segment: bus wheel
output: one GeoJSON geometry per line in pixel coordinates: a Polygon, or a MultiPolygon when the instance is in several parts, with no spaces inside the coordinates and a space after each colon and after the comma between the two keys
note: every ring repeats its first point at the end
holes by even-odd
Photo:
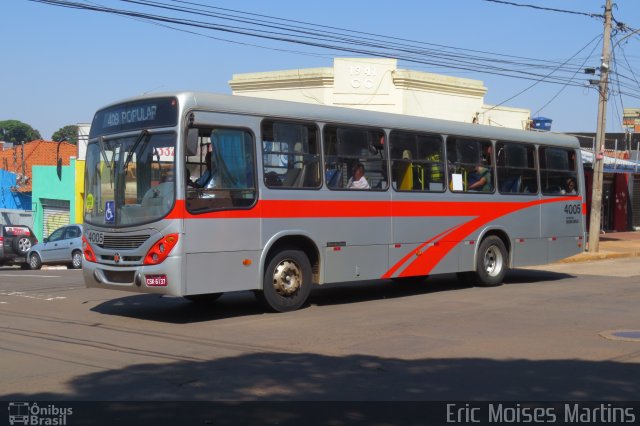
{"type": "Polygon", "coordinates": [[[507,251],[504,244],[500,238],[495,236],[489,236],[483,240],[479,247],[476,262],[475,284],[479,286],[488,287],[501,285],[508,268],[508,260],[507,251]]]}
{"type": "Polygon", "coordinates": [[[212,303],[218,299],[224,293],[211,293],[209,294],[201,294],[184,296],[185,299],[197,304],[208,304],[212,303]]]}
{"type": "Polygon", "coordinates": [[[293,311],[301,307],[306,301],[310,293],[312,284],[312,275],[310,262],[306,255],[301,251],[293,249],[288,249],[277,253],[270,260],[265,270],[263,285],[263,290],[257,294],[262,302],[270,309],[277,312],[286,312],[293,311]]]}

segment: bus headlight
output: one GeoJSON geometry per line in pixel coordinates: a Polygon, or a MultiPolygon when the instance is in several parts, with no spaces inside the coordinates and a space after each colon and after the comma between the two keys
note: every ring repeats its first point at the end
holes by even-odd
{"type": "Polygon", "coordinates": [[[149,250],[145,256],[144,261],[144,265],[153,265],[158,264],[164,261],[168,256],[171,251],[178,241],[179,235],[177,234],[169,234],[154,244],[149,250]]]}
{"type": "Polygon", "coordinates": [[[91,246],[83,234],[82,239],[82,247],[85,260],[91,262],[96,263],[97,261],[95,254],[91,246]]]}

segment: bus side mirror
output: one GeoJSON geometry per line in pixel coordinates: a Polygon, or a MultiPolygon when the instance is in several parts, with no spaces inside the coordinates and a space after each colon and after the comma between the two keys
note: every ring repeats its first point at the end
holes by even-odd
{"type": "Polygon", "coordinates": [[[186,143],[186,152],[187,156],[192,156],[197,154],[198,142],[198,129],[194,128],[190,128],[188,131],[186,143]]]}

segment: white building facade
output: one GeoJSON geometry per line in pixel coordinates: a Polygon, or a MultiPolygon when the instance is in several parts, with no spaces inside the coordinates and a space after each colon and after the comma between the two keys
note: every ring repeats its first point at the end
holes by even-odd
{"type": "Polygon", "coordinates": [[[229,84],[234,95],[240,95],[337,106],[426,117],[520,129],[527,129],[531,112],[525,109],[486,105],[483,100],[487,90],[482,81],[397,68],[397,60],[382,58],[335,58],[332,67],[235,74],[229,84]]]}

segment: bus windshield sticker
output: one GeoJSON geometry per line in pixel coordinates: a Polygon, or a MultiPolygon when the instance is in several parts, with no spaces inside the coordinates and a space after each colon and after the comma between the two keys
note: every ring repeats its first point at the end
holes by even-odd
{"type": "Polygon", "coordinates": [[[115,201],[106,201],[105,204],[105,208],[104,217],[105,223],[115,223],[115,201]]]}
{"type": "Polygon", "coordinates": [[[94,204],[94,197],[92,193],[89,193],[86,198],[85,208],[87,212],[93,210],[94,204]]]}

